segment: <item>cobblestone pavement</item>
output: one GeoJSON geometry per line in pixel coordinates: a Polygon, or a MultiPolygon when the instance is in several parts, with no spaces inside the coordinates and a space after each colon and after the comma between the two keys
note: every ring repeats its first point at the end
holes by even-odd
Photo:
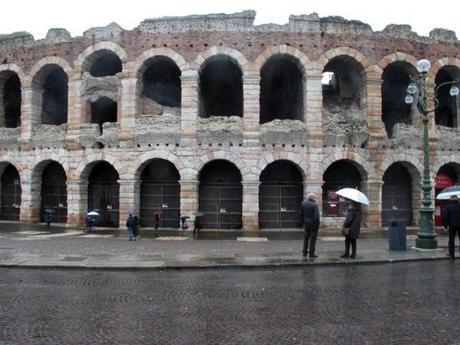
{"type": "Polygon", "coordinates": [[[424,262],[396,263],[391,265],[315,266],[296,268],[237,270],[147,271],[127,272],[24,269],[0,268],[0,345],[106,344],[163,344],[167,345],[194,344],[277,344],[359,344],[460,345],[460,295],[457,290],[460,283],[460,261],[430,261],[424,262]]]}

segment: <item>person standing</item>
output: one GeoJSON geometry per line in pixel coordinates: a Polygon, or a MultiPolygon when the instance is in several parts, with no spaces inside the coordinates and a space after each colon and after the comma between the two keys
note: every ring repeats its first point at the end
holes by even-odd
{"type": "Polygon", "coordinates": [[[132,241],[134,238],[133,233],[134,231],[135,221],[132,215],[133,214],[129,214],[129,215],[126,221],[126,226],[128,230],[129,241],[132,241]]]}
{"type": "Polygon", "coordinates": [[[359,205],[355,202],[351,200],[349,206],[345,220],[343,224],[343,228],[348,230],[348,234],[344,234],[345,238],[345,253],[339,257],[343,258],[347,258],[349,257],[353,259],[356,257],[357,247],[357,240],[359,237],[362,217],[360,212],[359,205]],[[350,245],[352,250],[350,256],[350,245]]]}
{"type": "Polygon", "coordinates": [[[316,203],[316,195],[313,193],[309,193],[306,200],[301,203],[301,219],[303,223],[304,227],[303,257],[306,257],[308,253],[310,258],[318,257],[315,253],[317,236],[320,223],[320,219],[318,206],[316,203]]]}
{"type": "Polygon", "coordinates": [[[138,238],[140,238],[139,232],[139,228],[140,224],[139,218],[138,216],[134,216],[134,223],[133,234],[135,241],[138,238]]]}
{"type": "MultiPolygon", "coordinates": [[[[449,237],[448,248],[449,251],[448,256],[455,260],[455,238],[457,233],[460,241],[460,205],[458,197],[455,195],[450,197],[451,203],[445,207],[443,213],[442,217],[443,225],[448,228],[449,237]]],[[[459,252],[460,250],[460,243],[459,245],[459,252]]]]}

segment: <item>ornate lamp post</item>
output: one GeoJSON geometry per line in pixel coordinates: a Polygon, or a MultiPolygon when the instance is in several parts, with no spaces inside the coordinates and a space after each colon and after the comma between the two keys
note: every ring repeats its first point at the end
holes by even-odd
{"type": "Polygon", "coordinates": [[[428,97],[426,84],[427,74],[431,66],[430,62],[426,59],[418,60],[417,69],[420,74],[420,78],[411,82],[407,89],[407,94],[404,101],[408,104],[413,103],[417,90],[419,93],[417,100],[417,107],[419,111],[423,116],[423,139],[424,161],[423,180],[422,184],[423,196],[421,203],[420,214],[421,215],[420,228],[417,234],[416,247],[426,249],[433,249],[437,247],[436,233],[434,229],[433,216],[434,210],[432,206],[432,187],[430,175],[430,171],[429,156],[430,152],[428,132],[429,114],[436,111],[439,105],[437,95],[440,88],[451,85],[450,95],[456,97],[459,93],[459,88],[456,86],[460,81],[456,80],[442,83],[435,88],[434,93],[434,107],[430,110],[427,105],[427,101],[428,97]]]}

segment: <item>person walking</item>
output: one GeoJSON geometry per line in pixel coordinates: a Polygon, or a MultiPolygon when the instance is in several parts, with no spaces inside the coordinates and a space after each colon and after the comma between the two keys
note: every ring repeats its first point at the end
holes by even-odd
{"type": "MultiPolygon", "coordinates": [[[[449,238],[448,245],[448,252],[449,250],[448,256],[453,259],[455,259],[455,238],[457,233],[460,242],[460,205],[458,196],[455,195],[450,197],[451,203],[444,208],[442,216],[442,219],[444,227],[448,227],[449,238]]],[[[460,243],[459,245],[459,253],[460,251],[460,243]]]]}
{"type": "Polygon", "coordinates": [[[133,214],[129,214],[129,215],[126,221],[126,226],[128,230],[129,241],[135,240],[135,239],[133,235],[135,223],[134,219],[132,215],[133,214]]]}
{"type": "Polygon", "coordinates": [[[355,201],[351,201],[347,212],[345,220],[343,224],[343,234],[345,237],[345,253],[339,257],[344,258],[350,258],[354,259],[356,257],[357,247],[357,240],[359,237],[362,217],[360,211],[359,206],[355,201]],[[350,245],[352,250],[350,256],[350,245]]]}
{"type": "Polygon", "coordinates": [[[303,257],[309,256],[311,258],[319,257],[315,253],[317,236],[320,223],[320,219],[318,206],[316,203],[316,195],[313,193],[309,193],[306,200],[301,203],[301,219],[304,226],[304,234],[303,253],[303,257]]]}
{"type": "Polygon", "coordinates": [[[50,211],[45,211],[44,218],[46,224],[49,228],[52,218],[52,216],[50,211]]]}

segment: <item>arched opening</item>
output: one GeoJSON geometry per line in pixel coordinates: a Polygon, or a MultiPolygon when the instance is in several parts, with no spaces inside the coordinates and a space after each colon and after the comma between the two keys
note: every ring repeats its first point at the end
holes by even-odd
{"type": "Polygon", "coordinates": [[[412,199],[413,195],[412,190],[412,179],[406,168],[400,163],[393,163],[386,171],[383,177],[382,198],[382,225],[384,226],[388,225],[391,221],[397,219],[406,221],[407,225],[412,224],[413,219],[412,214],[412,199]]]}
{"type": "Polygon", "coordinates": [[[411,81],[411,76],[417,76],[417,72],[413,66],[406,62],[398,61],[389,65],[385,68],[383,73],[382,94],[382,117],[388,137],[393,138],[395,125],[400,123],[409,125],[413,122],[412,115],[413,113],[411,104],[406,104],[404,100],[407,94],[407,87],[411,81]]]}
{"type": "Polygon", "coordinates": [[[13,72],[9,71],[4,71],[0,73],[0,77],[1,93],[0,98],[1,114],[0,124],[5,127],[10,128],[15,128],[20,127],[21,121],[21,85],[20,80],[17,74],[13,72]]]}
{"type": "Polygon", "coordinates": [[[90,122],[98,124],[102,133],[103,124],[107,122],[117,122],[117,103],[111,99],[107,97],[100,97],[97,101],[90,103],[91,111],[91,117],[90,122]]]}
{"type": "Polygon", "coordinates": [[[208,59],[200,73],[200,117],[207,118],[211,116],[237,116],[242,117],[243,113],[243,90],[242,73],[238,65],[228,57],[223,55],[215,56],[208,59]]]}
{"type": "MultiPolygon", "coordinates": [[[[435,197],[444,189],[457,184],[460,182],[460,164],[451,162],[442,166],[438,171],[436,176],[435,183],[435,197]]],[[[444,207],[449,203],[449,201],[439,200],[435,199],[435,226],[442,226],[442,218],[441,218],[444,207]]]]}
{"type": "Polygon", "coordinates": [[[181,106],[181,72],[175,62],[169,58],[162,56],[149,59],[145,62],[143,68],[145,71],[142,77],[141,114],[152,114],[156,112],[157,105],[177,108],[181,106]]]}
{"type": "Polygon", "coordinates": [[[360,112],[362,108],[362,104],[364,91],[364,83],[363,79],[364,71],[362,65],[353,58],[346,55],[342,55],[334,58],[328,62],[324,69],[322,81],[323,107],[327,112],[334,113],[342,113],[349,110],[356,112],[360,112]]]}
{"type": "Polygon", "coordinates": [[[21,189],[20,178],[19,174],[17,170],[13,165],[9,164],[5,169],[1,177],[1,204],[0,219],[4,220],[19,221],[21,201],[21,189]]]}
{"type": "Polygon", "coordinates": [[[288,161],[281,160],[269,164],[263,171],[260,176],[259,199],[259,224],[260,228],[300,228],[302,225],[299,215],[299,211],[303,196],[303,179],[302,174],[294,164],[288,161]]]}
{"type": "Polygon", "coordinates": [[[200,173],[199,180],[200,180],[199,189],[199,210],[205,213],[203,224],[205,228],[228,229],[240,229],[242,226],[242,178],[239,169],[233,164],[225,160],[214,160],[204,166],[200,173]]]}
{"type": "Polygon", "coordinates": [[[179,181],[180,177],[179,173],[175,167],[171,162],[161,159],[156,159],[146,166],[141,175],[140,208],[140,221],[142,226],[151,227],[155,227],[155,215],[159,216],[159,227],[170,228],[178,228],[180,215],[180,186],[179,181]]]}
{"type": "Polygon", "coordinates": [[[341,217],[345,215],[348,205],[348,201],[334,193],[341,188],[356,188],[361,189],[363,179],[361,173],[351,161],[345,160],[340,160],[331,164],[326,170],[323,175],[323,215],[330,217],[341,217]]]}
{"type": "Polygon", "coordinates": [[[260,123],[263,124],[277,119],[284,120],[298,120],[303,121],[304,117],[303,111],[304,103],[304,83],[303,74],[297,59],[288,55],[279,54],[272,57],[265,63],[261,70],[260,91],[260,123]]]}
{"type": "Polygon", "coordinates": [[[67,189],[66,180],[67,182],[66,174],[62,166],[56,162],[52,162],[46,166],[42,174],[41,197],[41,212],[42,218],[47,212],[52,214],[52,221],[55,223],[67,223],[67,189]]]}
{"type": "Polygon", "coordinates": [[[88,193],[88,211],[96,210],[101,215],[96,220],[96,226],[119,227],[119,185],[118,181],[119,177],[118,173],[111,164],[105,162],[101,162],[94,166],[89,176],[88,193]]]}
{"type": "Polygon", "coordinates": [[[98,77],[113,76],[122,71],[122,63],[118,55],[113,52],[109,50],[100,50],[95,52],[89,57],[87,63],[84,65],[89,65],[88,72],[94,77],[98,77]]]}
{"type": "Polygon", "coordinates": [[[440,87],[440,85],[446,82],[450,82],[456,80],[460,80],[460,69],[455,66],[445,66],[440,69],[435,78],[435,88],[439,87],[437,95],[438,105],[435,112],[435,121],[436,125],[447,127],[456,128],[458,127],[458,117],[460,104],[457,97],[452,97],[450,94],[451,85],[445,85],[440,87]]]}

